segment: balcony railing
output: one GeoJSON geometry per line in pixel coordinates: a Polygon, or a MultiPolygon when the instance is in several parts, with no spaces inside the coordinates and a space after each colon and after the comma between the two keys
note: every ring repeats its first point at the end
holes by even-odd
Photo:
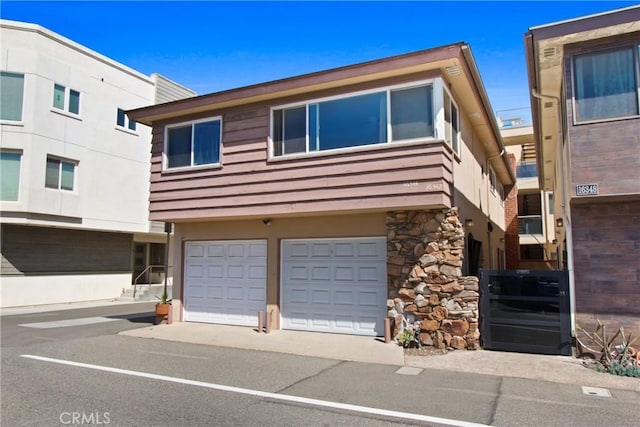
{"type": "Polygon", "coordinates": [[[516,172],[517,178],[529,178],[538,176],[537,167],[537,163],[526,163],[517,165],[516,172]]]}
{"type": "Polygon", "coordinates": [[[518,232],[520,235],[527,234],[531,234],[542,235],[542,216],[522,216],[518,217],[518,232]]]}

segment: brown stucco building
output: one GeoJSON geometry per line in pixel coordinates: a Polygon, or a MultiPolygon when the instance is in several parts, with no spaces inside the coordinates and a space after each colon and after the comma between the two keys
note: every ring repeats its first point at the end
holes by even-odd
{"type": "Polygon", "coordinates": [[[597,318],[613,326],[624,325],[640,330],[640,24],[640,6],[631,7],[568,21],[531,28],[525,36],[534,128],[537,146],[540,183],[544,190],[554,192],[557,242],[560,246],[560,266],[569,272],[573,321],[583,326],[594,323],[597,318]]]}

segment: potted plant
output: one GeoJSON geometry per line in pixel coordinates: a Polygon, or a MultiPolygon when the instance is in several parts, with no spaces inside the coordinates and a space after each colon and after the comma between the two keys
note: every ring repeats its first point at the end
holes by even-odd
{"type": "Polygon", "coordinates": [[[161,301],[156,304],[155,311],[157,319],[159,317],[163,318],[169,314],[169,310],[171,303],[171,299],[169,299],[167,294],[165,291],[160,297],[156,297],[161,301]]]}

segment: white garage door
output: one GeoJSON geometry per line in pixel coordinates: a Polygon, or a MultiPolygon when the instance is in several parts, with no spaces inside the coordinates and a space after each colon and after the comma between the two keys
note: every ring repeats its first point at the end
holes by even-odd
{"type": "Polygon", "coordinates": [[[383,324],[386,313],[387,286],[386,267],[386,238],[286,240],[282,242],[282,311],[283,329],[290,329],[374,336],[384,336],[383,324]]]}
{"type": "Polygon", "coordinates": [[[185,275],[185,303],[184,320],[188,321],[250,326],[258,326],[258,311],[266,310],[266,241],[224,241],[186,242],[185,275]]]}

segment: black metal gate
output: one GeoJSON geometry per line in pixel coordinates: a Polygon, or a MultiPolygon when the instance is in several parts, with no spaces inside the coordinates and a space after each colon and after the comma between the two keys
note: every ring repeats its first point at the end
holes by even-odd
{"type": "Polygon", "coordinates": [[[480,300],[481,336],[483,348],[493,350],[501,350],[528,353],[564,355],[571,355],[570,314],[568,275],[563,271],[499,270],[480,270],[481,295],[480,300]]]}

